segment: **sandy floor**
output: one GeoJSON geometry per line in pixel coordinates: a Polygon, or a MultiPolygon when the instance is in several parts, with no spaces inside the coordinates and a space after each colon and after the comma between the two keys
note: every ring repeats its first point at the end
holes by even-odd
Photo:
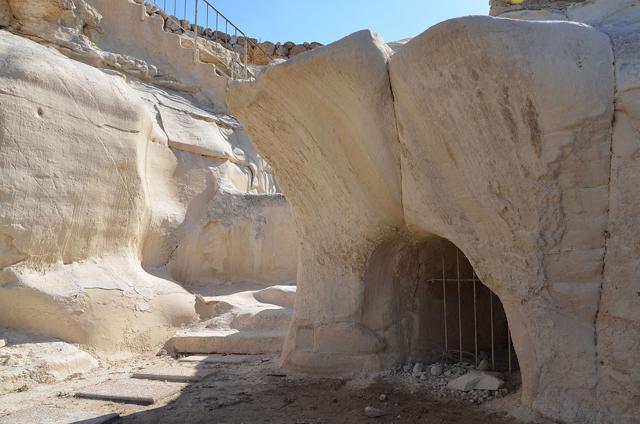
{"type": "Polygon", "coordinates": [[[295,374],[278,369],[276,357],[257,357],[249,363],[206,365],[213,373],[201,382],[190,384],[180,393],[148,407],[127,404],[78,399],[73,396],[76,391],[101,381],[125,377],[131,372],[152,367],[178,365],[171,357],[140,356],[119,362],[102,362],[100,368],[82,377],[76,376],[55,384],[41,384],[22,392],[14,392],[0,397],[0,423],[19,411],[30,408],[54,408],[89,411],[97,416],[115,412],[122,416],[115,423],[293,423],[389,423],[475,423],[513,424],[520,422],[504,413],[496,411],[496,405],[513,405],[514,398],[501,399],[478,406],[466,402],[437,400],[429,388],[402,378],[390,376],[358,380],[319,379],[295,374]],[[377,407],[385,413],[381,418],[369,418],[363,413],[366,406],[377,407]],[[388,397],[386,401],[379,400],[382,393],[388,397]]]}

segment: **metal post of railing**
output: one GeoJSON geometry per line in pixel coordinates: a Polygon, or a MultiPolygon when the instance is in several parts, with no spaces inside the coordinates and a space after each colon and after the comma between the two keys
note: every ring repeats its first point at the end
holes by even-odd
{"type": "Polygon", "coordinates": [[[443,255],[442,260],[442,273],[443,279],[442,277],[443,287],[443,306],[444,328],[444,353],[445,361],[447,361],[448,353],[448,339],[447,316],[447,308],[446,287],[445,264],[445,260],[443,255]]]}
{"type": "Polygon", "coordinates": [[[478,341],[477,318],[477,300],[475,271],[472,271],[473,292],[474,312],[474,350],[475,366],[478,366],[478,341]]]}
{"type": "Polygon", "coordinates": [[[194,28],[194,63],[197,63],[199,59],[198,38],[198,6],[199,0],[195,0],[194,21],[195,19],[194,28]]]}
{"type": "Polygon", "coordinates": [[[244,79],[248,79],[248,41],[246,36],[245,34],[244,43],[244,79]]]}
{"type": "MultiPolygon", "coordinates": [[[[215,15],[216,24],[213,39],[219,43],[227,43],[231,47],[240,45],[242,50],[233,50],[236,55],[232,61],[232,76],[238,76],[248,79],[253,76],[249,68],[249,59],[250,47],[262,51],[268,57],[262,48],[249,40],[246,34],[241,30],[207,0],[194,0],[193,18],[195,22],[191,23],[188,14],[190,10],[188,4],[188,0],[183,0],[181,7],[183,14],[181,18],[177,12],[178,6],[178,0],[173,0],[173,12],[172,16],[180,22],[183,32],[194,31],[194,47],[196,60],[199,58],[198,43],[198,38],[202,38],[202,31],[199,31],[198,21],[202,13],[200,1],[205,2],[205,30],[211,30],[210,25],[210,9],[215,15]],[[225,34],[225,37],[233,38],[229,30],[230,25],[234,31],[233,36],[235,43],[230,43],[231,39],[226,41],[219,36],[225,34]],[[220,18],[224,19],[225,29],[224,33],[220,29],[220,18]],[[243,37],[243,44],[237,43],[239,35],[243,37]],[[190,25],[181,25],[186,21],[190,25]],[[238,70],[240,66],[244,69],[242,71],[238,70]]],[[[169,15],[170,0],[149,0],[159,8],[161,4],[164,11],[169,15]]],[[[143,21],[146,16],[140,16],[143,21]]]]}
{"type": "Polygon", "coordinates": [[[490,319],[491,341],[491,367],[492,371],[495,371],[495,353],[494,330],[494,325],[493,302],[493,294],[489,288],[490,304],[490,319]]]}
{"type": "Polygon", "coordinates": [[[512,372],[512,366],[511,347],[511,336],[510,329],[507,322],[507,330],[508,342],[507,340],[508,348],[508,368],[509,376],[512,372]]]}
{"type": "Polygon", "coordinates": [[[463,351],[462,318],[461,295],[460,267],[459,258],[459,250],[456,251],[456,258],[457,280],[457,290],[458,312],[458,319],[459,341],[459,359],[461,363],[463,360],[463,351]]]}

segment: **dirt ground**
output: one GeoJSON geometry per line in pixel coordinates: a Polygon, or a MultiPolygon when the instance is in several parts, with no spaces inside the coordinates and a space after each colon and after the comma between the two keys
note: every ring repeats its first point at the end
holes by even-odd
{"type": "Polygon", "coordinates": [[[121,416],[113,423],[213,423],[217,424],[286,423],[296,424],[337,423],[352,423],[505,424],[515,424],[521,422],[503,412],[496,412],[495,403],[508,403],[509,399],[496,400],[480,406],[458,401],[444,401],[435,399],[428,388],[389,377],[368,378],[355,380],[314,378],[288,372],[278,368],[276,357],[256,357],[247,363],[198,365],[211,371],[210,375],[200,382],[188,385],[178,394],[147,407],[137,405],[80,399],[73,396],[77,390],[109,379],[124,378],[133,371],[160,366],[174,366],[176,361],[168,357],[141,356],[118,362],[102,363],[102,367],[89,375],[73,377],[57,384],[41,384],[21,392],[10,393],[0,397],[0,422],[11,418],[12,414],[28,408],[57,408],[90,411],[96,416],[118,412],[121,416]],[[368,418],[363,411],[366,406],[372,406],[385,412],[381,418],[368,418]],[[386,401],[379,400],[382,393],[388,397],[386,401]]]}

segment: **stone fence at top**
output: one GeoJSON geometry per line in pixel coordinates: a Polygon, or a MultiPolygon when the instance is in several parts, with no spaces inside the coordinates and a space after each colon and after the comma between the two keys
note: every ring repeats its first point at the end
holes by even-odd
{"type": "Polygon", "coordinates": [[[572,4],[584,2],[586,0],[490,0],[490,14],[495,16],[506,12],[525,9],[556,9],[562,11],[572,4]]]}
{"type": "MultiPolygon", "coordinates": [[[[180,34],[195,36],[196,28],[198,36],[210,41],[215,42],[227,49],[240,55],[244,55],[245,43],[245,37],[205,27],[171,15],[157,4],[150,3],[143,0],[133,0],[139,4],[144,4],[149,15],[159,15],[165,20],[165,31],[180,34]]],[[[282,43],[275,43],[268,41],[260,42],[254,38],[248,38],[246,43],[248,50],[248,63],[258,65],[265,65],[276,59],[287,59],[322,46],[319,42],[306,42],[299,44],[289,41],[282,43]]]]}

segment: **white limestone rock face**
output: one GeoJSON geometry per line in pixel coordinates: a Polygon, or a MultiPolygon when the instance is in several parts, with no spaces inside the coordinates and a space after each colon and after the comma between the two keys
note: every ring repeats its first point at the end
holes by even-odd
{"type": "Polygon", "coordinates": [[[602,1],[569,8],[568,13],[570,19],[584,21],[610,36],[614,52],[616,79],[615,118],[613,131],[608,235],[602,294],[597,322],[598,372],[599,376],[598,389],[601,412],[600,422],[635,423],[640,415],[640,373],[636,359],[640,354],[640,282],[637,277],[640,267],[640,247],[637,242],[640,237],[640,228],[636,225],[640,202],[638,193],[640,146],[640,1],[602,1]]]}
{"type": "MultiPolygon", "coordinates": [[[[0,306],[0,324],[28,330],[87,345],[104,352],[150,350],[162,345],[180,326],[195,319],[194,297],[173,281],[208,283],[223,281],[295,282],[297,242],[287,201],[279,194],[268,165],[256,152],[242,128],[233,118],[221,112],[220,85],[190,92],[172,90],[189,86],[198,70],[204,75],[205,69],[196,67],[181,74],[156,79],[155,66],[125,54],[137,51],[126,47],[116,52],[101,51],[87,34],[101,25],[101,16],[83,0],[18,2],[12,0],[0,4],[0,13],[11,31],[29,38],[22,38],[3,31],[0,36],[3,64],[0,68],[0,144],[0,204],[0,306]]],[[[138,6],[125,1],[120,9],[130,12],[138,6]]],[[[169,55],[165,59],[176,67],[180,55],[169,55]]],[[[186,52],[175,39],[174,52],[186,52]]],[[[212,68],[206,68],[210,78],[217,78],[212,68]]]]}
{"type": "Polygon", "coordinates": [[[149,184],[149,195],[152,203],[151,220],[143,251],[143,265],[158,275],[169,274],[172,278],[191,287],[223,282],[288,283],[295,281],[297,266],[297,241],[288,204],[285,198],[278,194],[275,181],[267,164],[257,153],[244,131],[232,117],[209,110],[190,95],[140,82],[130,82],[142,99],[150,113],[156,117],[162,142],[150,143],[146,169],[153,184],[149,184]]]}
{"type": "Polygon", "coordinates": [[[95,29],[89,28],[88,32],[91,39],[101,51],[114,52],[142,61],[157,72],[148,74],[157,83],[191,93],[202,103],[209,103],[219,112],[225,112],[224,95],[228,78],[217,73],[214,65],[194,60],[194,49],[181,47],[181,35],[164,31],[165,20],[159,15],[147,16],[145,5],[126,0],[86,0],[86,2],[101,14],[100,25],[95,29]]]}
{"type": "Polygon", "coordinates": [[[121,79],[112,77],[94,68],[68,59],[55,51],[3,31],[0,35],[0,54],[4,58],[0,73],[0,144],[0,241],[0,321],[2,325],[29,330],[92,346],[105,351],[148,349],[163,343],[175,327],[193,319],[193,297],[176,284],[151,276],[143,271],[138,258],[148,223],[150,210],[144,165],[148,147],[155,135],[154,125],[141,100],[121,79]]]}
{"type": "Polygon", "coordinates": [[[19,332],[9,329],[0,327],[0,336],[6,340],[7,345],[0,350],[0,395],[23,388],[27,388],[42,383],[54,383],[65,379],[73,375],[78,376],[90,371],[99,366],[98,361],[89,354],[72,345],[50,337],[36,336],[19,332]]]}
{"type": "Polygon", "coordinates": [[[6,6],[2,8],[4,16],[10,15],[13,19],[12,25],[22,33],[40,38],[51,42],[55,41],[68,47],[75,45],[89,46],[90,42],[82,31],[97,27],[101,18],[98,12],[87,4],[84,0],[32,0],[28,1],[16,0],[6,0],[6,6]]]}
{"type": "Polygon", "coordinates": [[[0,45],[5,62],[0,72],[1,169],[0,248],[0,323],[88,345],[105,352],[149,350],[163,344],[179,326],[195,319],[194,297],[176,283],[157,276],[168,276],[182,283],[232,281],[294,283],[297,266],[297,242],[287,201],[276,192],[274,179],[237,122],[230,117],[211,112],[186,94],[112,76],[26,39],[2,31],[0,45]]]}
{"type": "MultiPolygon", "coordinates": [[[[150,113],[155,117],[163,137],[163,147],[169,147],[179,161],[183,161],[199,162],[198,168],[207,168],[214,169],[218,185],[229,186],[230,190],[243,193],[272,194],[279,191],[269,166],[256,151],[242,127],[233,117],[223,113],[218,113],[199,102],[193,95],[135,80],[128,83],[144,101],[150,113]]],[[[174,174],[175,179],[183,181],[185,177],[174,174]]]]}
{"type": "Polygon", "coordinates": [[[373,248],[382,240],[397,232],[402,223],[398,144],[387,67],[390,50],[378,36],[363,30],[327,47],[319,48],[281,64],[267,68],[255,84],[233,86],[228,97],[228,107],[246,128],[259,151],[272,166],[291,205],[298,231],[299,243],[298,293],[293,321],[283,355],[284,365],[310,370],[317,368],[325,372],[330,366],[334,372],[358,368],[369,360],[380,361],[376,354],[383,346],[378,337],[363,325],[359,317],[364,294],[364,277],[366,262],[373,248]]]}
{"type": "Polygon", "coordinates": [[[608,219],[608,188],[614,88],[613,56],[607,36],[591,28],[566,22],[531,22],[475,17],[445,21],[415,38],[392,58],[390,69],[402,147],[403,201],[407,225],[414,234],[436,234],[450,240],[463,250],[484,282],[500,297],[508,317],[523,377],[523,399],[547,415],[570,421],[584,421],[598,415],[594,389],[598,383],[595,323],[599,303],[608,219]]]}
{"type": "MultiPolygon", "coordinates": [[[[640,350],[640,284],[637,280],[639,251],[634,247],[639,236],[634,222],[639,202],[636,198],[638,143],[640,137],[640,2],[636,0],[598,0],[570,5],[565,11],[565,19],[590,25],[609,36],[613,48],[616,80],[615,107],[612,147],[608,235],[603,284],[596,325],[598,379],[597,392],[601,413],[593,420],[600,422],[634,423],[640,414],[640,391],[637,382],[640,378],[635,358],[640,350]]],[[[538,19],[540,11],[522,10],[517,18],[533,20],[538,19]]],[[[514,13],[503,13],[501,17],[515,18],[514,13]]]]}
{"type": "MultiPolygon", "coordinates": [[[[224,73],[228,75],[242,75],[243,69],[241,65],[242,61],[240,53],[228,49],[223,45],[218,42],[199,37],[197,41],[198,51],[198,57],[201,62],[214,65],[224,73]]],[[[180,36],[180,45],[185,48],[189,49],[193,49],[194,45],[194,37],[190,34],[180,36]]]]}
{"type": "Polygon", "coordinates": [[[212,184],[210,188],[193,200],[189,206],[184,222],[177,231],[181,239],[179,245],[172,254],[168,264],[168,269],[174,278],[193,287],[201,286],[210,283],[243,283],[248,282],[261,284],[284,283],[296,282],[298,244],[289,206],[285,198],[281,194],[267,195],[245,194],[226,190],[222,188],[215,191],[212,184]]]}
{"type": "MultiPolygon", "coordinates": [[[[344,167],[341,140],[375,149],[369,159],[380,174],[386,171],[396,156],[379,155],[380,151],[396,152],[394,131],[385,132],[380,109],[370,106],[372,88],[379,68],[370,62],[356,67],[358,56],[342,57],[345,47],[359,43],[358,52],[368,52],[367,40],[357,34],[286,64],[271,67],[254,84],[232,87],[227,101],[280,176],[302,237],[299,298],[283,357],[284,366],[341,374],[381,364],[407,347],[396,340],[411,338],[413,329],[405,324],[408,294],[392,290],[421,269],[411,258],[412,240],[448,239],[463,250],[482,280],[497,294],[505,307],[523,376],[523,402],[550,418],[571,422],[605,423],[632,422],[638,415],[636,372],[632,362],[637,355],[637,285],[634,278],[633,200],[635,147],[638,141],[636,24],[640,21],[628,7],[615,7],[606,17],[590,20],[597,28],[561,20],[540,22],[476,17],[447,21],[404,44],[389,60],[401,159],[403,220],[361,199],[379,189],[352,154],[344,167]],[[355,131],[371,112],[382,139],[355,131]],[[351,246],[352,261],[337,253],[347,240],[351,246]],[[288,96],[287,83],[294,84],[299,97],[288,96]],[[353,82],[355,66],[366,88],[353,82]],[[356,123],[351,126],[341,125],[344,115],[356,123]],[[360,221],[349,219],[360,212],[360,221]],[[378,212],[377,222],[368,217],[378,212]]],[[[575,10],[567,5],[558,10],[571,16],[575,10]]]]}
{"type": "Polygon", "coordinates": [[[398,40],[391,42],[386,43],[388,44],[389,48],[391,48],[394,53],[398,52],[403,46],[411,40],[411,38],[407,38],[399,40],[398,40]]]}
{"type": "Polygon", "coordinates": [[[157,68],[143,61],[127,55],[100,50],[91,39],[89,34],[100,26],[102,18],[99,12],[83,0],[36,0],[32,1],[14,0],[4,0],[0,4],[0,25],[5,26],[13,32],[23,35],[39,42],[51,45],[68,56],[94,66],[106,67],[143,78],[151,78],[157,75],[157,68]]]}

